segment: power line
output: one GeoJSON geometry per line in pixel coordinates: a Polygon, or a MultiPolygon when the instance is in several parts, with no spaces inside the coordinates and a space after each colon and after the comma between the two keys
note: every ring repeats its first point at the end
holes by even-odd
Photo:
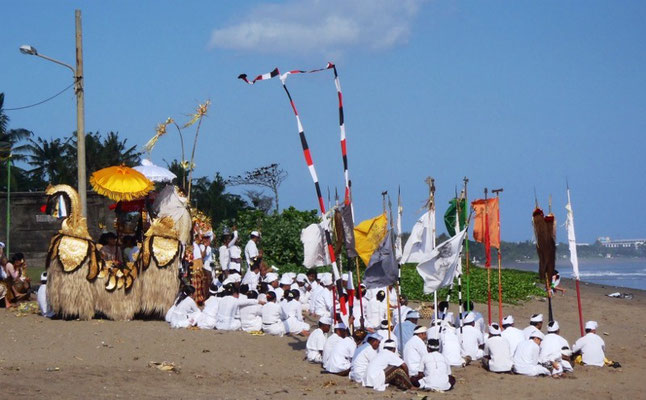
{"type": "Polygon", "coordinates": [[[37,103],[25,106],[13,108],[4,108],[3,111],[9,111],[20,110],[29,108],[37,106],[49,101],[57,97],[73,86],[74,86],[75,82],[72,82],[72,83],[54,95],[48,98],[37,103]]]}

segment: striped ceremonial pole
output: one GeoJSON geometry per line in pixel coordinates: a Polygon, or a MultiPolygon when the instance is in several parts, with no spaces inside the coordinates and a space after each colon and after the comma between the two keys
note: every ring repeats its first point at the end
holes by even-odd
{"type": "MultiPolygon", "coordinates": [[[[321,191],[316,171],[308,144],[306,138],[301,120],[292,97],[285,83],[287,76],[291,73],[299,73],[297,72],[289,72],[281,76],[277,67],[269,73],[260,75],[251,82],[248,82],[246,74],[241,74],[238,78],[249,84],[253,84],[259,80],[267,80],[279,76],[284,90],[288,98],[296,119],[301,143],[305,160],[315,187],[316,194],[318,199],[321,215],[325,218],[326,210],[325,205],[321,191]]],[[[330,233],[329,228],[325,228],[325,237],[332,266],[333,272],[339,294],[343,291],[341,277],[337,266],[336,259],[330,233]]]]}
{"type": "MultiPolygon", "coordinates": [[[[460,273],[457,278],[458,280],[458,307],[459,305],[458,313],[460,332],[461,334],[463,330],[463,321],[462,314],[463,310],[462,293],[462,283],[461,279],[462,273],[460,273]]],[[[457,190],[456,192],[456,221],[455,228],[456,234],[461,231],[460,228],[460,206],[459,199],[457,195],[457,190]]],[[[461,256],[459,261],[461,263],[461,256]]],[[[466,206],[466,200],[465,203],[466,206]]]]}

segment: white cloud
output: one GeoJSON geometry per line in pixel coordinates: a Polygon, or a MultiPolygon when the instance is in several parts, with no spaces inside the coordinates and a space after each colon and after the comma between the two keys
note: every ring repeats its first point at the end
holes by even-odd
{"type": "Polygon", "coordinates": [[[362,48],[373,50],[388,49],[407,42],[410,35],[412,22],[424,0],[289,0],[281,4],[261,5],[256,7],[244,18],[225,27],[215,29],[211,36],[210,47],[268,53],[304,52],[309,53],[339,53],[349,49],[362,48]]]}

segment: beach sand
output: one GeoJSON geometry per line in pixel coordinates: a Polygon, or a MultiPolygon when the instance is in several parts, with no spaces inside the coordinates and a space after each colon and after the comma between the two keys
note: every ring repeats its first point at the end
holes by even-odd
{"type": "MultiPolygon", "coordinates": [[[[643,377],[646,361],[646,325],[642,318],[646,303],[646,292],[581,283],[584,318],[599,321],[599,335],[606,341],[606,357],[621,363],[622,368],[576,367],[571,377],[560,379],[499,375],[487,372],[477,363],[452,371],[458,382],[454,390],[440,395],[423,391],[402,392],[392,389],[379,393],[352,383],[346,378],[320,373],[320,367],[303,361],[306,337],[290,337],[253,336],[247,333],[170,329],[167,323],[156,321],[115,322],[99,320],[85,322],[49,320],[37,315],[16,316],[13,310],[0,309],[1,342],[0,349],[0,398],[59,399],[111,398],[236,399],[291,399],[295,398],[322,399],[333,396],[348,399],[372,398],[420,399],[425,396],[452,399],[544,399],[556,396],[583,399],[612,399],[643,398],[646,385],[643,377]],[[148,366],[150,361],[175,363],[180,372],[165,372],[148,366]],[[604,296],[615,291],[634,293],[633,299],[617,299],[604,296]]],[[[579,336],[579,330],[574,282],[563,280],[566,295],[554,298],[554,313],[561,326],[561,334],[572,344],[579,336]]],[[[541,312],[547,316],[547,302],[540,300],[532,300],[520,305],[504,305],[504,314],[514,314],[518,327],[523,328],[531,314],[541,312]]],[[[486,305],[477,304],[476,309],[486,317],[486,305]]],[[[497,304],[493,304],[494,322],[497,318],[497,304]]]]}

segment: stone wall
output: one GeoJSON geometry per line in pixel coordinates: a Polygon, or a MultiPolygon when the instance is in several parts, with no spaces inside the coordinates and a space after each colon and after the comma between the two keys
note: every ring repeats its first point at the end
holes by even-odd
{"type": "MultiPolygon", "coordinates": [[[[11,210],[10,233],[10,253],[21,252],[25,254],[28,265],[36,267],[44,267],[46,254],[51,237],[57,233],[60,228],[61,221],[41,212],[41,208],[46,202],[46,196],[44,192],[12,192],[10,199],[11,210]]],[[[109,230],[113,230],[115,214],[108,208],[112,201],[93,192],[88,192],[87,196],[88,218],[88,228],[92,237],[97,240],[101,233],[99,223],[104,224],[109,230]]],[[[0,241],[7,243],[6,232],[6,193],[0,191],[0,241]]]]}

